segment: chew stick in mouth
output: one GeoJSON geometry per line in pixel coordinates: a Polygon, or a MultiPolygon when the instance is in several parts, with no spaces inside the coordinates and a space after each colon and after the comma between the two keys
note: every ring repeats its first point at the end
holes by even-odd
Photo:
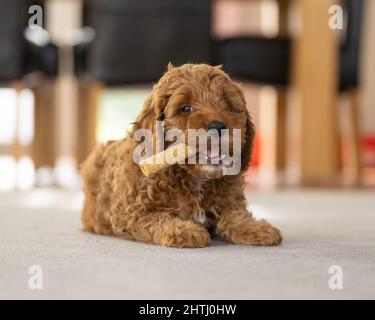
{"type": "Polygon", "coordinates": [[[141,160],[139,164],[143,174],[147,177],[154,173],[173,165],[182,161],[196,154],[195,148],[193,148],[183,143],[179,143],[171,147],[148,158],[141,160]]]}

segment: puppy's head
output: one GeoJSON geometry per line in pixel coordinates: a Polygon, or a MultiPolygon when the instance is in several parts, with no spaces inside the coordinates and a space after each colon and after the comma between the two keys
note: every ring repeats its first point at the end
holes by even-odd
{"type": "MultiPolygon", "coordinates": [[[[199,133],[208,132],[207,150],[199,150],[199,136],[194,142],[197,148],[197,163],[185,165],[189,173],[198,175],[204,178],[217,178],[223,175],[224,167],[228,165],[224,159],[236,157],[234,143],[233,129],[240,129],[240,151],[239,160],[242,172],[247,169],[251,157],[254,134],[254,127],[246,107],[244,96],[241,90],[221,68],[202,64],[200,65],[188,64],[175,68],[170,64],[166,73],[154,87],[151,95],[145,103],[141,112],[135,122],[131,135],[138,129],[148,129],[155,132],[155,125],[157,121],[164,121],[164,131],[168,132],[172,129],[177,129],[185,134],[185,141],[188,142],[189,129],[195,129],[199,133]],[[226,135],[229,147],[225,152],[230,154],[225,154],[221,144],[226,135]],[[215,139],[211,139],[212,136],[219,139],[220,143],[214,143],[215,139]],[[202,158],[207,161],[202,163],[202,158]]],[[[174,141],[165,141],[165,148],[173,142],[174,141]]]]}

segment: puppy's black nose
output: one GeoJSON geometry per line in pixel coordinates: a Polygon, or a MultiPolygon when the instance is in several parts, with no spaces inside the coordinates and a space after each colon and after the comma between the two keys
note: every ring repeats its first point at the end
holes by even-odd
{"type": "Polygon", "coordinates": [[[208,130],[217,130],[220,137],[221,136],[223,135],[223,133],[224,132],[220,131],[226,129],[226,125],[223,123],[218,121],[214,121],[210,123],[208,127],[208,130]]]}

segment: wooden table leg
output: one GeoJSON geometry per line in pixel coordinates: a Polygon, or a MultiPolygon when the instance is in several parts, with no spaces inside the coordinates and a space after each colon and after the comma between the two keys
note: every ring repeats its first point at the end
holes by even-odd
{"type": "Polygon", "coordinates": [[[329,180],[335,177],[338,172],[338,142],[336,106],[338,75],[338,52],[337,30],[331,30],[328,25],[329,17],[329,6],[337,4],[337,0],[295,0],[294,3],[296,11],[300,18],[301,23],[294,35],[293,54],[292,89],[294,99],[296,116],[298,124],[297,128],[298,136],[292,147],[297,149],[295,153],[297,157],[296,161],[298,177],[301,182],[319,182],[329,180]]]}

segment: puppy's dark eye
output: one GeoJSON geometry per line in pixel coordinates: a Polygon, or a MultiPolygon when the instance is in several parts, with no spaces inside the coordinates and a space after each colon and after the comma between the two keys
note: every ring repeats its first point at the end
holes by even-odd
{"type": "Polygon", "coordinates": [[[181,113],[185,114],[189,114],[190,113],[194,111],[192,110],[194,110],[192,106],[186,105],[181,108],[181,113]]]}

